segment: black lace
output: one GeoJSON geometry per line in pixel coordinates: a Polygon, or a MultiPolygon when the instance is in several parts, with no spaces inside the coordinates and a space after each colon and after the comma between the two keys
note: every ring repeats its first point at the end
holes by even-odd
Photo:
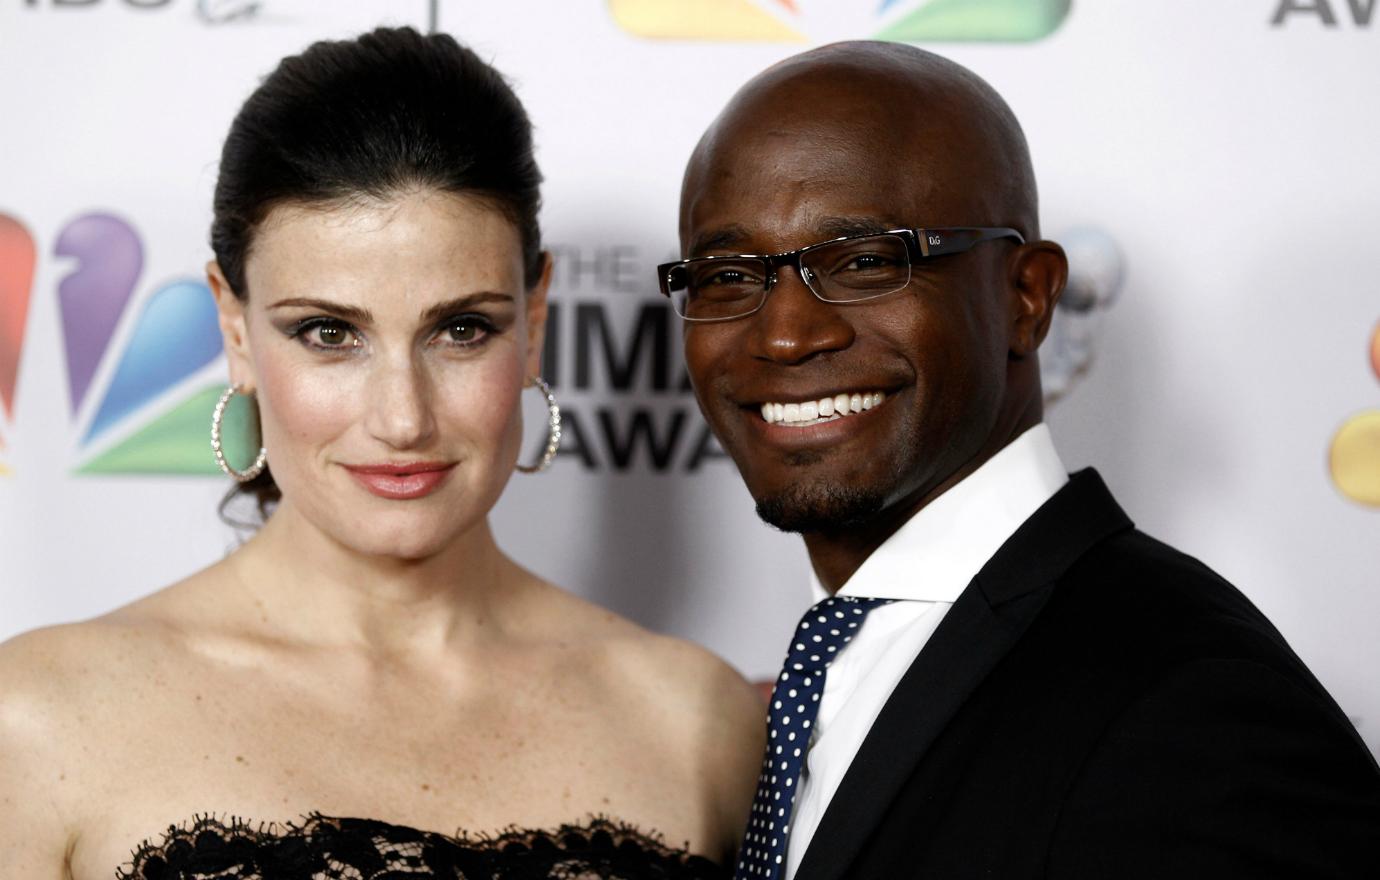
{"type": "Polygon", "coordinates": [[[196,818],[188,827],[170,827],[159,844],[146,841],[135,851],[131,864],[116,871],[117,880],[398,880],[433,877],[448,880],[722,880],[730,875],[724,868],[707,859],[665,845],[659,837],[602,817],[552,830],[510,829],[496,836],[461,834],[451,836],[366,819],[334,818],[313,814],[300,823],[253,825],[238,819],[224,821],[208,816],[196,818]]]}

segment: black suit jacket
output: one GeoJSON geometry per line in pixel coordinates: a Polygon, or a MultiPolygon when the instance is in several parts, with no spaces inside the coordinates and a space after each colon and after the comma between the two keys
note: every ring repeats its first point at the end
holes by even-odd
{"type": "Polygon", "coordinates": [[[886,704],[838,788],[802,860],[796,880],[896,878],[1238,878],[1289,877],[1380,878],[1380,770],[1349,721],[1276,630],[1242,594],[1200,563],[1136,531],[1095,472],[1081,471],[1010,538],[959,597],[886,704]]]}

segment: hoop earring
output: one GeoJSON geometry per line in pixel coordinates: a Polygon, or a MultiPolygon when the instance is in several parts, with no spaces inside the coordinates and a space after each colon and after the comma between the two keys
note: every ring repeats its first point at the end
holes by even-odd
{"type": "Polygon", "coordinates": [[[259,476],[265,469],[267,462],[267,451],[261,444],[256,459],[246,471],[237,471],[229,464],[224,455],[222,443],[222,424],[226,408],[231,399],[237,394],[243,394],[240,386],[231,384],[223,393],[215,406],[211,422],[211,447],[218,465],[225,474],[238,482],[247,482],[259,476]]]}
{"type": "Polygon", "coordinates": [[[540,376],[532,377],[532,384],[542,393],[545,398],[549,414],[547,442],[541,457],[534,465],[517,464],[517,470],[526,473],[538,473],[548,468],[556,456],[562,437],[561,418],[560,409],[555,400],[551,387],[540,376]]]}

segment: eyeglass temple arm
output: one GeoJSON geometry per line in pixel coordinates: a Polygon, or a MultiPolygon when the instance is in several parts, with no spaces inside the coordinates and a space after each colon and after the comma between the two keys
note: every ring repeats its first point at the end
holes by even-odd
{"type": "Polygon", "coordinates": [[[960,253],[967,251],[980,242],[1005,238],[1013,238],[1019,243],[1024,243],[1025,239],[1015,228],[992,228],[954,227],[956,228],[916,229],[915,234],[923,256],[929,257],[960,253]]]}

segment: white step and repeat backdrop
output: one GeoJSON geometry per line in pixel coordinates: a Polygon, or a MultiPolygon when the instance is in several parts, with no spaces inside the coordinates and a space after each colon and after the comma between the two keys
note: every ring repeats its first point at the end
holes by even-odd
{"type": "Polygon", "coordinates": [[[1070,467],[1096,464],[1141,527],[1204,559],[1241,587],[1272,618],[1354,718],[1372,749],[1380,750],[1380,180],[1380,8],[1358,0],[1237,0],[1231,3],[1034,0],[372,0],[0,0],[0,639],[31,627],[96,615],[212,562],[235,542],[215,511],[227,483],[213,473],[204,424],[225,372],[201,280],[219,144],[239,103],[281,56],[384,23],[442,28],[468,43],[510,76],[534,118],[546,184],[545,234],[558,259],[547,373],[567,414],[567,448],[547,475],[516,477],[493,517],[503,545],[536,571],[653,627],[701,641],[753,677],[770,677],[807,595],[805,555],[797,539],[761,526],[731,466],[708,436],[684,382],[676,323],[653,288],[651,266],[673,254],[681,167],[698,135],[738,85],[768,64],[814,43],[868,36],[915,40],[974,68],[1006,96],[1026,126],[1041,183],[1045,233],[1069,245],[1076,278],[1048,357],[1052,428],[1070,467]]]}

